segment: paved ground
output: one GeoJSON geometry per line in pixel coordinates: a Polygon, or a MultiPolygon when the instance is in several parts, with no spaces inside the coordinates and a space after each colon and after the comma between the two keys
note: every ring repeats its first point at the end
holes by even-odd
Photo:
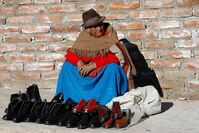
{"type": "MultiPolygon", "coordinates": [[[[20,123],[15,123],[11,121],[5,121],[1,119],[4,114],[4,111],[7,106],[9,99],[11,93],[15,93],[18,91],[16,90],[12,90],[1,88],[0,89],[0,133],[94,133],[92,132],[99,133],[113,133],[111,132],[117,133],[121,132],[132,133],[199,133],[199,101],[182,101],[164,100],[163,98],[162,107],[162,113],[156,115],[150,116],[151,117],[145,119],[141,122],[131,127],[128,127],[124,129],[114,129],[116,128],[108,129],[101,128],[95,129],[86,129],[82,130],[74,128],[70,129],[63,127],[54,126],[54,125],[50,126],[41,124],[33,123],[28,123],[24,122],[20,123]]],[[[49,100],[53,97],[55,91],[51,90],[40,90],[40,91],[42,98],[45,98],[49,100]]]]}

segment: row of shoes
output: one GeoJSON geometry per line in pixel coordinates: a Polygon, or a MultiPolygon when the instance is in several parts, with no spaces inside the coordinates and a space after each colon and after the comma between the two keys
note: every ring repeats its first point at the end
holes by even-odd
{"type": "Polygon", "coordinates": [[[78,103],[73,100],[74,99],[68,98],[65,102],[62,93],[57,94],[49,103],[44,98],[43,102],[40,96],[38,86],[34,84],[29,87],[25,93],[18,92],[20,93],[11,94],[10,101],[5,111],[6,114],[3,117],[4,120],[10,120],[17,123],[20,122],[35,122],[43,124],[52,125],[64,126],[68,128],[72,128],[76,127],[79,129],[84,129],[89,127],[94,128],[100,127],[109,128],[113,127],[120,128],[126,127],[130,122],[130,109],[121,110],[120,107],[119,102],[114,102],[111,110],[106,105],[101,105],[94,99],[87,101],[83,99],[78,103]]]}

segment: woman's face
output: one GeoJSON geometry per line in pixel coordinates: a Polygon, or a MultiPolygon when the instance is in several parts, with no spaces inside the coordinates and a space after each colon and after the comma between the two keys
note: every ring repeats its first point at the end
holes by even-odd
{"type": "Polygon", "coordinates": [[[99,38],[104,35],[104,26],[102,25],[98,25],[100,26],[92,27],[85,30],[88,32],[93,36],[97,38],[99,38]]]}

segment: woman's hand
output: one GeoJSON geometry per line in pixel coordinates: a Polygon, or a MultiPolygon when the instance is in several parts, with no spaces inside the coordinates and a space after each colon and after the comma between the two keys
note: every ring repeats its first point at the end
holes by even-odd
{"type": "Polygon", "coordinates": [[[90,63],[85,65],[84,65],[81,67],[80,67],[79,71],[80,75],[84,76],[88,76],[88,74],[96,68],[96,63],[90,63]]]}

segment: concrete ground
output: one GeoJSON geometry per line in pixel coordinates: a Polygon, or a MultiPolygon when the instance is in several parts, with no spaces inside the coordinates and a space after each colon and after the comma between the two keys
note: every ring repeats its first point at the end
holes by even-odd
{"type": "MultiPolygon", "coordinates": [[[[198,133],[199,131],[199,101],[191,101],[167,100],[163,99],[162,106],[162,112],[159,114],[154,115],[147,118],[137,124],[133,126],[122,129],[114,129],[116,128],[108,129],[101,128],[93,129],[81,129],[73,128],[59,127],[54,125],[50,125],[52,126],[34,123],[21,122],[23,123],[15,123],[11,121],[8,121],[2,120],[3,115],[5,114],[4,111],[7,106],[9,102],[10,94],[18,92],[16,91],[18,90],[0,88],[0,133],[94,133],[92,132],[99,133],[110,133],[112,132],[117,133],[121,132],[132,133],[198,133]]],[[[54,95],[54,90],[40,90],[40,92],[42,99],[47,98],[45,99],[50,100],[54,95]]]]}

